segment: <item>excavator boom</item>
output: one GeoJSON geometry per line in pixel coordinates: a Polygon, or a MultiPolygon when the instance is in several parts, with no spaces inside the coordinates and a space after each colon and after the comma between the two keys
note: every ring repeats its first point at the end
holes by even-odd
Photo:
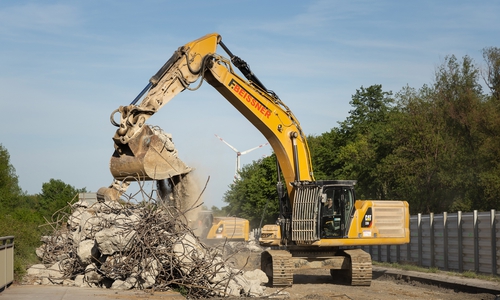
{"type": "MultiPolygon", "coordinates": [[[[233,55],[227,47],[222,43],[220,35],[213,33],[191,42],[179,48],[157,73],[151,79],[147,86],[130,105],[118,107],[111,116],[112,123],[118,128],[113,138],[115,145],[115,151],[110,165],[112,174],[122,178],[146,173],[140,178],[149,179],[160,179],[167,174],[182,174],[189,171],[188,167],[170,168],[169,165],[180,165],[169,157],[162,157],[166,170],[158,170],[159,166],[152,164],[162,146],[159,142],[155,147],[146,145],[143,135],[150,136],[142,132],[147,120],[174,97],[185,89],[192,89],[191,85],[199,80],[198,85],[204,80],[213,86],[265,136],[276,154],[281,169],[286,182],[303,181],[314,181],[309,149],[305,136],[298,121],[288,107],[272,91],[268,91],[243,60],[233,55]],[[231,58],[230,60],[216,53],[218,44],[226,51],[231,58]],[[247,78],[245,79],[236,74],[233,68],[233,61],[247,78]],[[117,111],[120,115],[120,122],[114,122],[114,115],[117,111]],[[136,103],[146,91],[149,92],[137,106],[136,103]],[[151,154],[153,147],[155,154],[151,154]]],[[[292,185],[285,185],[289,195],[293,195],[294,189],[292,185]]]]}

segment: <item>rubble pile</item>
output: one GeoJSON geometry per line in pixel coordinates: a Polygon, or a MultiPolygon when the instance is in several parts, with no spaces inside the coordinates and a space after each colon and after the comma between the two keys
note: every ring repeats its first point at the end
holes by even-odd
{"type": "Polygon", "coordinates": [[[99,202],[89,203],[83,200],[79,200],[60,211],[49,224],[53,230],[53,234],[42,238],[43,244],[36,252],[43,262],[28,269],[28,276],[37,284],[57,284],[117,289],[147,289],[155,291],[177,290],[189,298],[202,298],[236,296],[262,296],[265,288],[261,286],[269,281],[262,270],[243,271],[230,265],[221,248],[209,247],[200,241],[186,224],[185,213],[171,207],[150,201],[133,204],[103,199],[99,202]]]}

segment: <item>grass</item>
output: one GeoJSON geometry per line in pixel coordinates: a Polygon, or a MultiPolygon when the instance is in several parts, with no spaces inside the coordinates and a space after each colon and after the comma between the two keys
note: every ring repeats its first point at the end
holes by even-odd
{"type": "Polygon", "coordinates": [[[500,276],[496,276],[492,274],[487,274],[477,273],[473,271],[465,271],[461,273],[457,272],[449,271],[444,271],[439,269],[435,267],[429,268],[422,267],[410,264],[393,263],[383,262],[379,262],[373,261],[373,265],[378,266],[394,268],[403,270],[408,271],[413,271],[425,273],[436,273],[465,278],[471,278],[490,281],[496,282],[500,283],[500,276]]]}

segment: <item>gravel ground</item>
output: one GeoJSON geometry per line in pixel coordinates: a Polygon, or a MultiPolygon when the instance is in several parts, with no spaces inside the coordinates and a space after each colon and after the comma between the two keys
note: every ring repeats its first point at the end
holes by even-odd
{"type": "MultiPolygon", "coordinates": [[[[387,276],[380,273],[375,273],[370,287],[354,287],[347,284],[341,280],[334,280],[330,275],[329,270],[319,269],[308,269],[299,271],[294,274],[294,283],[292,287],[284,288],[277,288],[267,287],[263,299],[273,298],[292,299],[317,299],[321,300],[332,299],[363,299],[378,300],[423,299],[429,300],[434,299],[471,300],[480,299],[488,300],[491,299],[499,299],[494,294],[488,293],[468,293],[454,290],[449,288],[445,288],[432,284],[425,284],[415,280],[410,280],[405,275],[398,278],[391,276],[387,276]]],[[[233,264],[246,270],[260,269],[260,253],[245,251],[240,251],[231,257],[233,264]]],[[[469,285],[474,286],[474,280],[471,279],[469,285]]],[[[432,274],[433,277],[438,277],[440,274],[432,274]]],[[[443,275],[443,279],[450,276],[443,275]]]]}
{"type": "MultiPolygon", "coordinates": [[[[282,290],[283,296],[289,296],[289,299],[369,299],[373,300],[420,299],[447,299],[460,300],[483,299],[496,299],[495,295],[486,293],[478,294],[465,293],[433,285],[424,284],[414,281],[407,281],[403,279],[395,279],[391,277],[382,276],[373,280],[371,286],[367,287],[353,287],[341,281],[335,281],[330,275],[328,270],[305,270],[294,275],[294,282],[293,286],[282,290]]],[[[281,290],[269,287],[269,288],[266,289],[266,296],[281,290]]]]}

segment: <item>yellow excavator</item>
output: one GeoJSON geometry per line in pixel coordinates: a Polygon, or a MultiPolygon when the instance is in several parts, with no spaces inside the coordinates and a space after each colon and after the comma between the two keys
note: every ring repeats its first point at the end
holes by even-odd
{"type": "Polygon", "coordinates": [[[292,286],[294,270],[308,268],[329,268],[332,276],[346,276],[352,285],[369,286],[372,278],[371,256],[359,247],[370,245],[394,245],[409,243],[409,207],[407,201],[355,200],[355,180],[315,180],[306,136],[293,113],[272,90],[267,89],[252,71],[244,60],[232,54],[218,33],[212,33],[186,44],[175,51],[172,56],[150,80],[148,84],[129,106],[120,106],[111,116],[111,122],[118,127],[114,136],[115,150],[110,165],[111,171],[116,180],[125,180],[132,176],[147,180],[172,179],[189,173],[191,169],[178,160],[175,152],[169,152],[167,145],[168,139],[145,124],[148,119],[179,93],[187,89],[197,89],[204,80],[212,86],[262,133],[272,147],[276,155],[278,164],[277,188],[279,197],[280,213],[277,223],[264,226],[260,243],[268,246],[261,256],[261,268],[269,278],[273,286],[292,286]],[[219,45],[224,50],[228,57],[215,53],[219,45]],[[120,113],[120,122],[115,121],[114,114],[120,113]],[[243,76],[237,75],[236,68],[243,76]]]}
{"type": "Polygon", "coordinates": [[[198,216],[195,233],[200,237],[202,241],[213,243],[226,242],[236,242],[240,241],[247,242],[249,239],[250,231],[249,220],[237,217],[230,217],[214,216],[212,212],[204,210],[198,213],[198,216]]]}

